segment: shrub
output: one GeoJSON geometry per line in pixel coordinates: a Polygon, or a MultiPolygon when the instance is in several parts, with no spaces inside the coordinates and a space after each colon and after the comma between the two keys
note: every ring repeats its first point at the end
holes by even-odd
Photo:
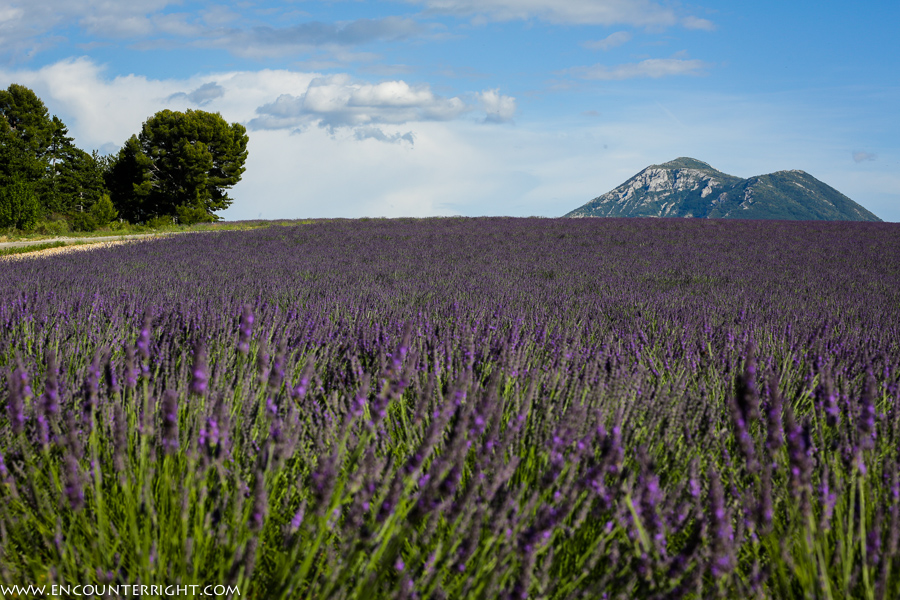
{"type": "Polygon", "coordinates": [[[90,232],[97,230],[99,225],[94,216],[89,212],[87,213],[76,213],[73,217],[72,226],[75,231],[90,232]]]}
{"type": "Polygon", "coordinates": [[[118,217],[118,212],[115,208],[108,194],[103,194],[99,200],[91,207],[90,214],[99,227],[105,227],[112,221],[118,217]]]}
{"type": "Polygon", "coordinates": [[[17,178],[0,189],[0,227],[13,227],[25,231],[31,231],[37,223],[40,213],[40,205],[31,186],[26,182],[17,178]]]}
{"type": "Polygon", "coordinates": [[[155,217],[149,220],[146,224],[150,229],[160,229],[173,226],[174,224],[174,220],[172,216],[165,215],[163,216],[155,217]]]}
{"type": "Polygon", "coordinates": [[[204,207],[183,205],[176,208],[178,223],[185,225],[192,225],[198,223],[214,222],[219,218],[215,215],[209,213],[204,207]]]}
{"type": "Polygon", "coordinates": [[[58,236],[69,232],[70,228],[68,222],[64,219],[52,219],[37,222],[34,228],[34,232],[46,235],[51,235],[58,236]]]}

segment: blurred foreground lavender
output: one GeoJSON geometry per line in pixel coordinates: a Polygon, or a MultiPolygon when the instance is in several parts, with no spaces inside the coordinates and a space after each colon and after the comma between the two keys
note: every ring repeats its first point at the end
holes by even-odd
{"type": "Polygon", "coordinates": [[[898,391],[900,376],[900,226],[880,223],[499,219],[349,220],[196,235],[0,265],[0,583],[239,584],[244,598],[888,598],[900,596],[900,501],[898,391]]]}

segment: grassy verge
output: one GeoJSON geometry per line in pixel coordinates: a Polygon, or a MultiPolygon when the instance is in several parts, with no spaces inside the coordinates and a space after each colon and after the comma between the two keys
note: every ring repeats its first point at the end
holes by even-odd
{"type": "Polygon", "coordinates": [[[28,253],[54,248],[61,247],[68,245],[64,242],[50,242],[52,243],[40,244],[34,244],[32,245],[0,249],[0,257],[28,253]]]}
{"type": "Polygon", "coordinates": [[[260,220],[206,223],[202,223],[191,225],[182,225],[174,224],[162,227],[151,227],[143,225],[124,223],[118,223],[93,231],[69,231],[57,233],[25,232],[11,228],[0,232],[0,242],[37,241],[60,237],[77,237],[81,238],[154,233],[170,233],[193,232],[239,230],[248,230],[274,226],[283,226],[313,223],[313,220],[282,220],[266,221],[260,220]]]}

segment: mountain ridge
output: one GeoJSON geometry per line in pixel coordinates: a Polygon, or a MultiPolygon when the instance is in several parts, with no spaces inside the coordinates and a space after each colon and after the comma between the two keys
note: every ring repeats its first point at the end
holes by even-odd
{"type": "Polygon", "coordinates": [[[719,171],[708,163],[688,157],[680,157],[671,161],[647,167],[616,188],[567,213],[564,217],[616,217],[713,218],[882,221],[878,217],[846,196],[802,170],[783,170],[742,179],[719,171]]]}

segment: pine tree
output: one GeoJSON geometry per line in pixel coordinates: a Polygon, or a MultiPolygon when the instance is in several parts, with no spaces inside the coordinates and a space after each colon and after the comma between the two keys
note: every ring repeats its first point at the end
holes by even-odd
{"type": "Polygon", "coordinates": [[[129,139],[116,158],[107,182],[117,208],[130,220],[147,220],[154,217],[177,216],[183,222],[212,221],[220,218],[213,212],[226,209],[232,202],[225,191],[240,181],[248,153],[246,129],[238,123],[229,124],[217,113],[189,110],[184,113],[166,110],[157,113],[144,124],[140,134],[129,139]]]}

